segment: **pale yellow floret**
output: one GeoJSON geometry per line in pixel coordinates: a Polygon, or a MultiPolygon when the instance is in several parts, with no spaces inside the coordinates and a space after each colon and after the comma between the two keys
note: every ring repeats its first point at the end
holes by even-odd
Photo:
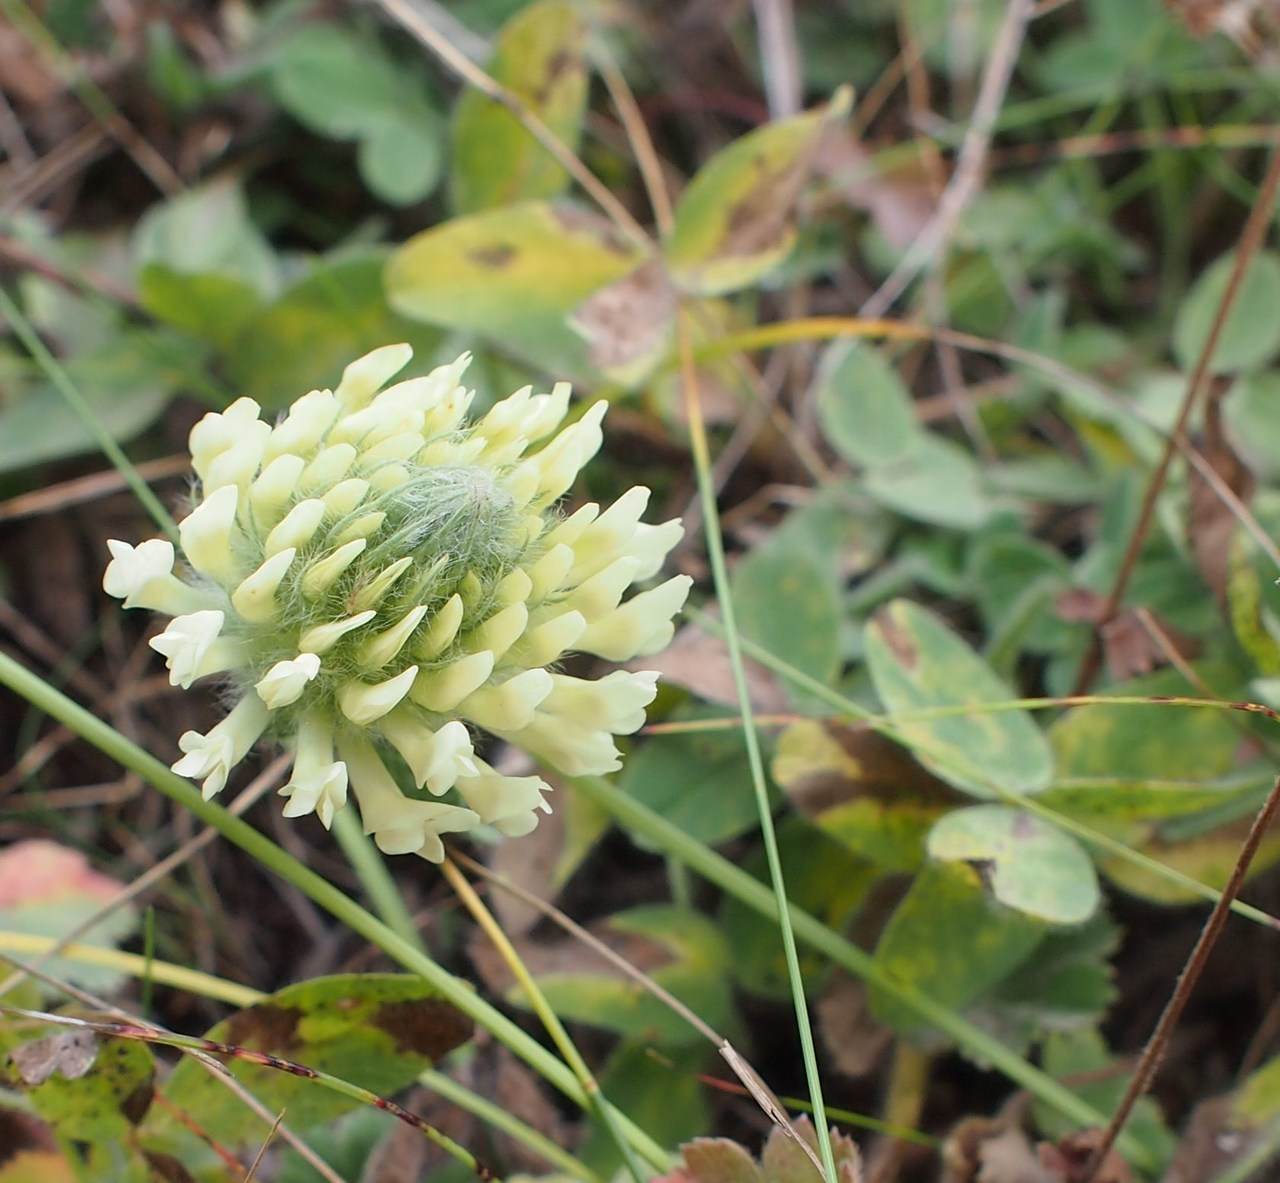
{"type": "Polygon", "coordinates": [[[357,538],[366,538],[374,534],[381,527],[387,515],[382,511],[373,511],[362,515],[346,526],[330,540],[337,546],[357,538]]]}
{"type": "Polygon", "coordinates": [[[372,609],[348,617],[311,628],[302,635],[298,646],[300,652],[310,652],[322,655],[330,649],[344,636],[368,623],[377,615],[372,609]]]}
{"type": "Polygon", "coordinates": [[[580,611],[590,623],[616,608],[622,596],[633,581],[639,565],[638,560],[629,555],[622,555],[596,574],[567,593],[561,601],[562,608],[580,611]]]}
{"type": "Polygon", "coordinates": [[[233,667],[243,656],[238,646],[219,637],[226,615],[220,610],[205,609],[173,618],[164,631],[150,640],[150,647],[165,656],[171,684],[186,689],[198,678],[233,667]]]}
{"type": "Polygon", "coordinates": [[[136,547],[113,538],[106,543],[113,557],[104,573],[103,586],[108,595],[123,599],[125,608],[139,607],[174,615],[193,612],[209,605],[205,593],[183,582],[171,573],[175,559],[174,545],[163,539],[149,539],[136,547]]]}
{"type": "Polygon", "coordinates": [[[301,653],[295,658],[276,662],[255,685],[254,689],[269,708],[276,710],[290,705],[298,700],[305,691],[308,684],[318,675],[321,668],[321,658],[313,653],[301,653]]]}
{"type": "Polygon", "coordinates": [[[487,589],[474,571],[468,571],[458,583],[458,593],[469,610],[477,610],[487,595],[487,589]]]}
{"type": "Polygon", "coordinates": [[[514,731],[526,726],[532,720],[535,710],[552,690],[552,675],[544,669],[529,669],[510,677],[504,683],[482,686],[458,703],[456,708],[459,714],[487,730],[495,731],[500,728],[514,731]]]}
{"type": "Polygon", "coordinates": [[[550,807],[543,795],[551,789],[540,777],[512,777],[501,775],[482,761],[477,759],[478,775],[459,778],[456,788],[463,799],[479,816],[481,820],[509,836],[525,835],[537,826],[537,811],[550,813],[550,807]]]}
{"type": "MultiPolygon", "coordinates": [[[[270,426],[260,420],[260,405],[248,397],[241,397],[220,413],[210,412],[194,425],[188,437],[193,469],[202,482],[206,483],[212,465],[222,455],[271,432],[270,426]]],[[[251,450],[258,451],[261,445],[253,444],[251,450]]]]}
{"type": "Polygon", "coordinates": [[[279,790],[279,794],[288,798],[281,815],[290,819],[314,813],[327,830],[331,827],[334,814],[346,804],[348,785],[347,769],[344,762],[331,763],[304,777],[295,770],[293,779],[279,790]]]}
{"type": "Polygon", "coordinates": [[[401,432],[361,449],[361,463],[365,465],[380,465],[412,459],[423,448],[423,440],[421,435],[411,432],[401,432]]]}
{"type": "Polygon", "coordinates": [[[647,488],[637,486],[632,488],[601,514],[582,531],[573,546],[574,562],[568,576],[568,582],[577,584],[598,573],[624,553],[632,554],[627,544],[636,531],[640,516],[645,510],[650,494],[647,488]]]}
{"type": "Polygon", "coordinates": [[[204,495],[226,485],[236,485],[243,491],[247,488],[259,470],[270,429],[268,424],[256,421],[247,425],[243,437],[211,461],[201,479],[204,495]]]}
{"type": "Polygon", "coordinates": [[[359,456],[357,449],[348,443],[330,443],[314,455],[299,477],[298,492],[304,496],[321,495],[346,478],[359,456]]]}
{"type": "Polygon", "coordinates": [[[650,671],[615,671],[602,678],[593,680],[582,679],[563,674],[552,674],[553,690],[539,708],[542,712],[560,716],[581,728],[606,731],[622,735],[634,733],[645,723],[645,710],[656,696],[658,673],[650,671]]]}
{"type": "Polygon", "coordinates": [[[484,651],[458,659],[437,670],[423,671],[418,678],[411,693],[414,702],[430,711],[442,713],[454,710],[460,702],[482,686],[493,671],[494,661],[492,653],[484,651]]]}
{"type": "Polygon", "coordinates": [[[266,555],[273,555],[287,548],[301,548],[312,540],[325,517],[325,506],[322,499],[312,498],[298,502],[270,532],[263,545],[266,555]]]}
{"type": "Polygon", "coordinates": [[[521,730],[495,732],[572,776],[601,775],[620,768],[621,758],[612,736],[633,733],[643,725],[646,708],[656,694],[657,673],[618,671],[596,682],[553,674],[554,688],[540,706],[529,724],[521,730]]]}
{"type": "Polygon", "coordinates": [[[411,479],[411,472],[406,464],[391,462],[381,464],[370,471],[368,477],[372,493],[383,494],[390,492],[406,484],[411,479]]]}
{"type": "Polygon", "coordinates": [[[345,517],[357,508],[369,493],[369,482],[362,478],[350,477],[341,481],[322,494],[327,513],[332,518],[337,519],[345,517]]]}
{"type": "Polygon", "coordinates": [[[263,623],[275,619],[279,610],[276,593],[289,570],[298,551],[290,546],[267,559],[250,575],[237,586],[231,596],[232,605],[243,620],[252,623],[263,623]]]}
{"type": "Polygon", "coordinates": [[[444,392],[427,406],[422,429],[424,437],[428,439],[451,434],[460,428],[474,399],[474,392],[456,384],[456,377],[442,388],[444,392]]]}
{"type": "Polygon", "coordinates": [[[394,625],[361,641],[354,652],[355,660],[365,668],[371,671],[381,669],[398,655],[429,610],[423,604],[410,610],[394,625]]]}
{"type": "Polygon", "coordinates": [[[253,691],[244,695],[228,715],[205,735],[192,731],[185,732],[179,739],[179,747],[186,754],[171,766],[176,774],[202,781],[202,795],[208,801],[225,787],[230,771],[248,752],[261,735],[270,718],[270,711],[253,691]]]}
{"type": "Polygon", "coordinates": [[[563,545],[574,549],[578,541],[586,530],[599,516],[600,508],[597,503],[587,503],[566,518],[559,522],[548,533],[544,541],[547,546],[563,545]]]}
{"type": "MultiPolygon", "coordinates": [[[[540,479],[536,468],[530,464],[523,464],[512,470],[504,477],[504,485],[515,506],[522,509],[527,508],[538,495],[540,479]]],[[[529,515],[538,519],[539,525],[538,533],[541,533],[541,518],[537,515],[529,515]]]]}
{"type": "Polygon", "coordinates": [[[462,649],[472,652],[488,649],[499,661],[524,632],[529,619],[529,611],[523,602],[517,602],[487,618],[484,622],[461,637],[462,649]]]}
{"type": "Polygon", "coordinates": [[[528,438],[523,428],[523,419],[528,411],[533,388],[528,384],[494,404],[482,419],[472,427],[473,433],[484,440],[484,448],[481,455],[485,463],[496,467],[508,464],[523,452],[528,443],[528,438]]]}
{"type": "Polygon", "coordinates": [[[179,536],[184,556],[195,570],[223,584],[230,583],[240,572],[233,541],[239,538],[236,517],[239,498],[239,489],[232,485],[218,489],[203,499],[179,525],[179,536]]]}
{"type": "Polygon", "coordinates": [[[255,529],[259,532],[268,530],[280,521],[295,496],[305,462],[302,457],[294,454],[284,454],[273,459],[252,482],[249,488],[249,503],[255,529]]]}
{"type": "Polygon", "coordinates": [[[524,632],[508,653],[509,660],[524,666],[537,667],[546,666],[557,660],[567,651],[571,649],[586,630],[587,622],[580,612],[568,611],[524,632]]]}
{"type": "Polygon", "coordinates": [[[347,766],[352,790],[357,799],[365,832],[372,835],[377,846],[387,854],[416,853],[429,861],[440,862],[445,855],[439,834],[470,830],[480,822],[479,815],[473,810],[443,803],[418,801],[405,797],[387,771],[376,751],[367,741],[351,736],[344,736],[339,743],[339,752],[347,766]]]}
{"type": "Polygon", "coordinates": [[[396,583],[413,565],[413,556],[404,556],[385,567],[354,595],[351,602],[352,607],[360,610],[377,607],[388,592],[396,583]]]}
{"type": "Polygon", "coordinates": [[[347,798],[348,776],[346,764],[335,760],[332,728],[328,720],[313,712],[301,718],[296,735],[294,761],[290,781],[279,790],[280,795],[288,799],[283,811],[285,817],[298,817],[314,812],[325,827],[329,828],[336,811],[344,806],[347,798]]]}
{"type": "Polygon", "coordinates": [[[627,551],[639,560],[640,565],[635,575],[637,581],[649,580],[659,572],[667,556],[685,535],[680,519],[672,519],[658,525],[651,525],[641,522],[627,544],[627,551]]]}
{"type": "Polygon", "coordinates": [[[328,591],[367,547],[367,539],[360,538],[352,540],[311,562],[302,576],[301,585],[302,594],[309,599],[317,599],[328,591]]]}
{"type": "Polygon", "coordinates": [[[523,425],[523,432],[526,438],[532,442],[537,442],[557,429],[568,412],[572,388],[569,382],[557,382],[550,393],[539,395],[530,400],[530,406],[523,425]]]}
{"type": "Polygon", "coordinates": [[[459,441],[446,437],[433,440],[425,446],[415,459],[416,463],[423,467],[434,467],[440,465],[454,465],[461,466],[472,465],[478,461],[483,452],[484,441],[475,436],[459,441]]]}
{"type": "Polygon", "coordinates": [[[675,576],[658,587],[639,594],[612,612],[591,623],[577,643],[578,649],[614,661],[622,661],[655,653],[669,643],[674,633],[673,616],[683,605],[693,582],[688,576],[675,576]]]}
{"type": "Polygon", "coordinates": [[[340,709],[347,719],[358,726],[364,727],[378,720],[395,708],[408,694],[418,673],[418,666],[410,666],[393,677],[379,683],[347,682],[338,689],[337,700],[340,709]]]}
{"type": "Polygon", "coordinates": [[[435,795],[443,794],[453,787],[459,776],[478,774],[471,737],[465,725],[460,720],[451,720],[434,732],[424,724],[418,712],[411,709],[398,708],[379,721],[378,729],[404,759],[418,788],[426,788],[435,795]]]}
{"type": "Polygon", "coordinates": [[[331,391],[311,391],[294,402],[285,418],[273,428],[264,451],[264,460],[268,462],[278,456],[289,453],[305,456],[315,451],[337,418],[339,411],[337,400],[331,391]]]}
{"type": "Polygon", "coordinates": [[[465,606],[461,596],[455,592],[435,614],[419,641],[415,645],[415,652],[421,655],[424,660],[432,660],[439,656],[455,639],[465,614],[465,606]]]}
{"type": "Polygon", "coordinates": [[[539,473],[538,493],[531,503],[537,509],[545,508],[560,498],[572,485],[582,467],[595,455],[604,440],[600,425],[608,405],[602,400],[593,405],[581,418],[552,439],[542,450],[525,462],[534,465],[539,473]]]}
{"type": "Polygon", "coordinates": [[[572,719],[567,720],[561,716],[538,713],[524,729],[494,732],[509,742],[516,744],[570,776],[603,775],[621,768],[621,757],[611,734],[605,731],[590,731],[579,728],[572,719]]]}
{"type": "Polygon", "coordinates": [[[571,387],[566,383],[558,383],[549,394],[532,395],[532,387],[525,387],[497,403],[476,427],[475,432],[486,439],[485,461],[494,464],[506,464],[519,457],[529,445],[538,442],[557,428],[567,414],[571,387]]]}
{"type": "Polygon", "coordinates": [[[412,347],[404,342],[377,348],[346,366],[341,380],[334,393],[344,413],[349,413],[366,405],[383,385],[408,364],[413,354],[412,347]]]}
{"type": "Polygon", "coordinates": [[[527,602],[533,589],[533,581],[529,574],[521,568],[516,568],[498,582],[493,595],[494,603],[501,607],[527,602]]]}
{"type": "Polygon", "coordinates": [[[392,439],[405,435],[417,437],[417,445],[405,453],[406,457],[422,445],[421,430],[426,416],[420,408],[407,405],[402,394],[393,399],[386,399],[381,395],[367,407],[357,413],[345,416],[336,424],[329,438],[331,442],[340,442],[353,445],[362,454],[392,439]]]}
{"type": "Polygon", "coordinates": [[[528,599],[534,603],[539,603],[550,594],[560,589],[564,585],[575,558],[573,549],[569,546],[561,544],[550,547],[528,570],[531,580],[531,588],[528,599]]]}
{"type": "Polygon", "coordinates": [[[171,577],[176,555],[172,543],[163,539],[150,539],[136,546],[112,538],[106,544],[113,557],[104,574],[103,588],[109,595],[127,600],[151,583],[163,581],[171,577]]]}

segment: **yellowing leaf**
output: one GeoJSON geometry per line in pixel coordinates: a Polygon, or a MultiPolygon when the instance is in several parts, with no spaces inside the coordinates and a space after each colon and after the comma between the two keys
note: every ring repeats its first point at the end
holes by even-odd
{"type": "Polygon", "coordinates": [[[770,771],[795,805],[826,833],[859,856],[888,871],[915,871],[925,859],[925,837],[936,820],[959,799],[944,785],[923,769],[901,746],[872,731],[829,722],[802,719],[781,733],[770,771]]]}
{"type": "MultiPolygon", "coordinates": [[[[959,1009],[973,1002],[1028,958],[1045,935],[1045,927],[1014,909],[993,909],[976,871],[961,863],[931,862],[918,874],[887,925],[875,950],[875,962],[882,972],[949,1006],[959,1009]]],[[[868,991],[873,1014],[897,1030],[905,1032],[920,1029],[922,1022],[915,1011],[906,1007],[878,985],[868,991]]]]}
{"type": "MultiPolygon", "coordinates": [[[[290,986],[235,1014],[206,1033],[209,1039],[291,1059],[386,1096],[408,1086],[423,1069],[470,1037],[471,1022],[418,977],[389,974],[351,974],[314,979],[290,986]]],[[[154,1111],[145,1131],[149,1146],[165,1150],[184,1146],[189,1135],[176,1114],[185,1112],[196,1117],[206,1136],[229,1145],[255,1144],[265,1133],[261,1120],[189,1056],[179,1063],[164,1086],[168,1107],[154,1111]]],[[[267,1067],[232,1059],[227,1066],[271,1111],[287,1110],[289,1121],[299,1130],[326,1122],[357,1105],[353,1100],[311,1081],[267,1067]]]]}
{"type": "Polygon", "coordinates": [[[841,90],[825,108],[756,129],[717,153],[693,178],[676,207],[673,231],[663,250],[673,281],[679,289],[692,294],[713,295],[740,289],[758,279],[786,256],[795,241],[795,208],[821,146],[822,132],[849,110],[851,94],[841,90]]]}
{"type": "MultiPolygon", "coordinates": [[[[503,28],[487,72],[547,126],[570,151],[577,150],[587,91],[587,75],[583,57],[586,30],[576,8],[563,0],[543,0],[519,11],[503,28]]],[[[453,133],[454,155],[451,182],[452,205],[460,213],[466,214],[523,200],[558,196],[570,183],[568,173],[506,107],[475,90],[468,90],[457,104],[453,133]]]]}
{"type": "Polygon", "coordinates": [[[641,249],[619,235],[605,218],[567,206],[553,206],[545,202],[529,202],[457,218],[418,234],[393,254],[385,274],[387,297],[392,309],[413,319],[483,335],[504,349],[564,376],[579,372],[585,367],[585,343],[566,325],[566,317],[592,293],[634,269],[644,259],[641,249]]]}

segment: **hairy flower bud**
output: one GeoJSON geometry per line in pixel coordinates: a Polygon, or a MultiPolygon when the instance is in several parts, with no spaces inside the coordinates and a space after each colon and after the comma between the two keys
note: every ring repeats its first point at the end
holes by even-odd
{"type": "Polygon", "coordinates": [[[295,755],[284,811],[290,818],[314,812],[326,827],[353,794],[367,831],[384,851],[442,859],[441,836],[486,824],[511,837],[533,830],[550,787],[539,777],[505,777],[475,755],[476,731],[488,731],[573,776],[609,772],[620,764],[613,736],[637,731],[656,692],[656,673],[617,671],[593,683],[546,668],[576,650],[619,662],[664,646],[692,582],[682,575],[628,598],[633,583],[653,576],[683,533],[677,520],[654,526],[640,522],[649,491],[635,487],[604,511],[592,504],[565,519],[552,508],[601,444],[602,402],[560,430],[570,406],[567,384],[541,395],[526,388],[500,402],[475,424],[465,420],[473,395],[458,384],[468,356],[420,378],[385,386],[412,356],[406,345],[379,348],[348,366],[337,390],[307,393],[273,427],[247,397],[197,423],[189,441],[200,488],[179,530],[184,564],[161,539],[133,546],[113,540],[104,586],[112,596],[174,617],[152,646],[165,656],[175,686],[215,674],[231,685],[235,706],[207,735],[186,732],[175,771],[200,780],[206,799],[221,791],[232,768],[264,734],[284,743],[295,755]]]}

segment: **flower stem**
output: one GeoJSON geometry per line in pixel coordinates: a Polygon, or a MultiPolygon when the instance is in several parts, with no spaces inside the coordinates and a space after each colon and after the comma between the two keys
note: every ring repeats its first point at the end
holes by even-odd
{"type": "Polygon", "coordinates": [[[411,945],[425,953],[420,933],[384,858],[361,828],[357,815],[349,809],[341,809],[334,816],[332,831],[380,919],[393,931],[411,945]]]}
{"type": "Polygon", "coordinates": [[[755,725],[729,583],[707,437],[699,399],[690,324],[687,312],[682,308],[677,323],[681,375],[708,556],[711,565],[716,595],[724,622],[727,649],[743,725],[743,735],[760,825],[760,831],[774,895],[775,914],[783,950],[823,1172],[829,1183],[837,1183],[838,1175],[817,1060],[817,1051],[807,1004],[786,891],[784,871],[769,802],[759,738],[755,725]]]}
{"type": "Polygon", "coordinates": [[[636,1183],[645,1183],[644,1175],[633,1151],[614,1118],[614,1113],[602,1093],[598,1083],[514,946],[475,890],[453,861],[447,857],[442,865],[443,874],[477,923],[487,935],[514,975],[530,1006],[538,1016],[564,1059],[574,1072],[591,1103],[592,1110],[621,1153],[625,1165],[636,1183]]]}
{"type": "MultiPolygon", "coordinates": [[[[451,974],[353,900],[251,826],[229,814],[217,803],[204,801],[198,790],[128,739],[0,651],[0,682],[144,779],[276,874],[287,880],[345,925],[384,951],[388,956],[435,987],[443,997],[479,1024],[578,1105],[587,1110],[591,1102],[570,1069],[512,1021],[480,997],[469,983],[451,974]]],[[[669,1169],[672,1156],[625,1115],[614,1111],[616,1119],[637,1153],[657,1171],[669,1169]]]]}

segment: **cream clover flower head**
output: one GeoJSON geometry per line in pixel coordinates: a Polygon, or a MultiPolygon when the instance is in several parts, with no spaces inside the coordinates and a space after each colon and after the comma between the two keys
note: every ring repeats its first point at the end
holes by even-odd
{"type": "Polygon", "coordinates": [[[602,401],[560,431],[570,401],[566,383],[537,396],[525,387],[470,424],[465,417],[473,395],[458,384],[469,358],[382,389],[412,356],[407,344],[378,349],[348,366],[336,391],[314,391],[300,398],[274,427],[248,397],[202,419],[190,433],[190,450],[199,485],[194,507],[178,528],[184,566],[168,541],[112,542],[104,589],[126,602],[174,617],[151,645],[165,657],[175,686],[216,675],[233,688],[235,706],[208,734],[184,733],[175,772],[201,780],[206,799],[223,790],[231,770],[265,734],[293,749],[293,775],[282,789],[287,817],[314,812],[326,827],[353,792],[366,830],[384,851],[442,859],[441,836],[486,823],[513,837],[534,829],[549,787],[541,778],[503,776],[478,757],[472,743],[476,728],[515,744],[569,775],[606,773],[621,763],[612,737],[637,731],[656,690],[656,673],[616,671],[594,682],[557,672],[554,665],[570,650],[619,661],[656,652],[668,642],[692,581],[681,575],[623,600],[633,583],[652,578],[683,533],[679,521],[644,525],[648,490],[634,487],[605,511],[593,503],[564,518],[553,507],[601,444],[602,401]]]}

